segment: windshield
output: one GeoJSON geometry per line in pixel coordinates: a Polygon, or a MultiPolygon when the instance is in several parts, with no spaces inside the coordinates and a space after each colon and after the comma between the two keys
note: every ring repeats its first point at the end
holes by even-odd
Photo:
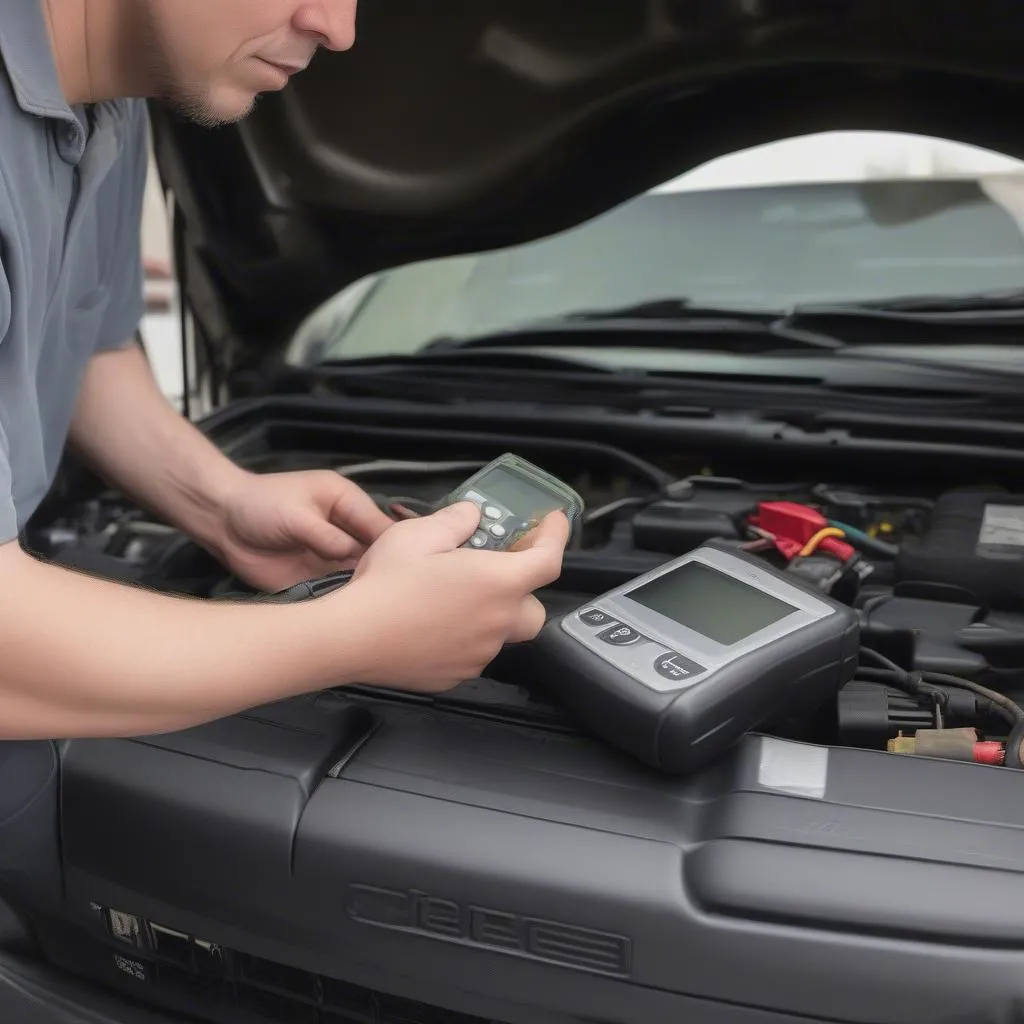
{"type": "Polygon", "coordinates": [[[297,334],[290,359],[298,364],[417,352],[435,339],[475,337],[581,311],[594,313],[677,296],[695,305],[783,312],[798,304],[880,301],[915,295],[946,296],[1024,288],[1024,164],[964,146],[912,137],[847,133],[793,140],[714,161],[562,234],[503,250],[424,262],[386,272],[347,288],[310,317],[297,334]]]}

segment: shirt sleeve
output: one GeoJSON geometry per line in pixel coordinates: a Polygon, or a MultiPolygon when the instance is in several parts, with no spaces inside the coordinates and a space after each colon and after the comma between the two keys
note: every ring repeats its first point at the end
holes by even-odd
{"type": "MultiPolygon", "coordinates": [[[[16,539],[19,534],[16,509],[13,498],[13,483],[10,462],[8,441],[3,409],[0,409],[0,544],[5,544],[16,539]]],[[[10,327],[11,312],[10,291],[8,282],[2,263],[0,263],[0,345],[2,345],[10,327]]]]}
{"type": "Polygon", "coordinates": [[[126,106],[124,151],[118,174],[119,193],[122,200],[117,206],[118,226],[114,236],[118,241],[107,268],[107,277],[110,296],[106,314],[97,338],[96,351],[102,351],[122,348],[133,340],[145,314],[145,278],[141,239],[142,213],[149,168],[149,121],[145,101],[133,100],[126,106]]]}
{"type": "Polygon", "coordinates": [[[0,544],[5,544],[16,539],[19,533],[17,519],[17,514],[13,499],[13,488],[8,453],[7,438],[1,421],[0,423],[0,544]]]}

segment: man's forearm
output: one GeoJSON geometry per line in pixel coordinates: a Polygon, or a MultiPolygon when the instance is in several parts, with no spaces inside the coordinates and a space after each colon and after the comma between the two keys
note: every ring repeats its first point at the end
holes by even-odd
{"type": "Polygon", "coordinates": [[[94,578],[38,562],[11,543],[0,547],[0,573],[5,583],[0,595],[0,739],[136,735],[177,730],[276,700],[356,680],[372,667],[371,645],[379,643],[355,585],[330,599],[290,605],[207,602],[167,596],[94,578]],[[353,629],[338,630],[338,621],[354,624],[353,629]]]}
{"type": "Polygon", "coordinates": [[[159,515],[207,545],[215,544],[226,493],[243,473],[168,403],[159,389],[146,358],[136,344],[124,349],[101,353],[92,358],[84,379],[70,435],[70,443],[104,478],[159,515]]]}

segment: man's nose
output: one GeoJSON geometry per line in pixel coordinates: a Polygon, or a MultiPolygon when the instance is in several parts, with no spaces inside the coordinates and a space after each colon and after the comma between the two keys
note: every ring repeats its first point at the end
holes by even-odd
{"type": "Polygon", "coordinates": [[[306,3],[297,11],[293,20],[294,27],[299,31],[318,36],[320,45],[337,51],[350,49],[355,41],[356,29],[355,25],[357,0],[317,0],[317,2],[306,3]]]}

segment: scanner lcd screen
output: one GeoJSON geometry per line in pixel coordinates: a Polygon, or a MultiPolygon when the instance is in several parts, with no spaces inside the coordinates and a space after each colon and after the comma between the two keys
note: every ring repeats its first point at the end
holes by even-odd
{"type": "Polygon", "coordinates": [[[526,476],[497,468],[475,482],[474,487],[493,500],[509,509],[522,514],[543,513],[560,508],[560,500],[549,491],[534,484],[526,476]]]}
{"type": "Polygon", "coordinates": [[[698,561],[691,561],[628,592],[623,596],[722,645],[736,644],[764,628],[781,620],[798,609],[791,604],[698,561]]]}

